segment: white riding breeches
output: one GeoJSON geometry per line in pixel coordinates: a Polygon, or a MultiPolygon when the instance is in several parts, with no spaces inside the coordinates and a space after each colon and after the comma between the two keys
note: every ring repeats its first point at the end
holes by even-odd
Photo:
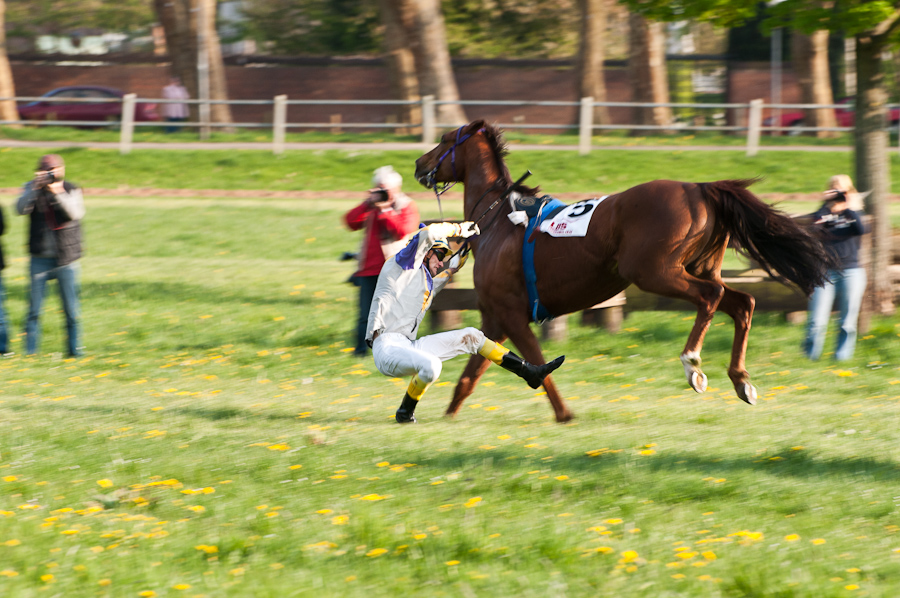
{"type": "Polygon", "coordinates": [[[422,381],[429,384],[437,380],[441,372],[442,362],[463,354],[476,354],[483,344],[486,337],[481,331],[472,327],[434,334],[412,341],[402,334],[385,332],[379,335],[374,341],[372,346],[375,365],[382,374],[393,377],[401,377],[417,374],[422,381]]]}

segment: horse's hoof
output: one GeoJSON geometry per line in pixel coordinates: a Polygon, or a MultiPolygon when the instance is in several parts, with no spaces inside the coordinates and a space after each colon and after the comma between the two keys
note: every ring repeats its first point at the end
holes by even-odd
{"type": "Polygon", "coordinates": [[[707,376],[701,372],[693,371],[690,375],[689,382],[690,386],[698,393],[706,392],[707,386],[707,376]]]}
{"type": "Polygon", "coordinates": [[[556,416],[557,423],[565,423],[570,421],[574,419],[574,414],[568,411],[564,413],[556,416]]]}
{"type": "Polygon", "coordinates": [[[738,387],[738,395],[741,400],[751,405],[756,405],[757,401],[757,389],[752,385],[746,382],[738,387]]]}

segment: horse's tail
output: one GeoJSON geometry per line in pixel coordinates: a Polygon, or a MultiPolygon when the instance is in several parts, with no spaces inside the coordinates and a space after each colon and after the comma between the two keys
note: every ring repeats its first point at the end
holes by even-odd
{"type": "Polygon", "coordinates": [[[826,281],[827,269],[833,265],[833,259],[823,244],[820,234],[814,229],[801,225],[788,215],[766,204],[746,188],[759,179],[741,180],[726,180],[699,184],[703,197],[714,206],[718,222],[730,233],[732,246],[755,261],[774,278],[793,283],[808,296],[826,281]]]}

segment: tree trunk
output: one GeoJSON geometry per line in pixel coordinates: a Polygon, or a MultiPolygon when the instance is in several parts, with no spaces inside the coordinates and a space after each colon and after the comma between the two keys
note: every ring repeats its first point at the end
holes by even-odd
{"type": "MultiPolygon", "coordinates": [[[[209,95],[211,100],[228,100],[227,82],[219,37],[216,28],[217,0],[198,0],[205,3],[205,9],[204,14],[206,22],[200,25],[205,27],[204,33],[206,40],[209,70],[209,95]]],[[[233,123],[230,104],[211,104],[211,122],[222,123],[233,123]]]]}
{"type": "MultiPolygon", "coordinates": [[[[5,0],[0,0],[0,97],[15,97],[15,89],[13,77],[6,49],[5,22],[5,0]]],[[[13,100],[0,101],[0,119],[7,121],[18,121],[19,119],[15,101],[13,100]]]]}
{"type": "MultiPolygon", "coordinates": [[[[799,31],[792,31],[792,53],[794,70],[797,76],[801,91],[801,102],[808,104],[834,104],[834,99],[830,79],[828,60],[828,31],[822,30],[806,35],[799,31]]],[[[833,109],[818,109],[807,111],[806,126],[823,127],[837,127],[836,117],[833,109]]],[[[815,134],[820,138],[835,137],[838,132],[830,131],[819,131],[815,134]]]]}
{"type": "MultiPolygon", "coordinates": [[[[459,94],[451,64],[444,23],[439,0],[393,0],[396,4],[410,43],[410,48],[415,58],[415,66],[419,84],[419,91],[422,96],[433,95],[436,100],[454,102],[459,101],[459,94]]],[[[467,120],[464,110],[458,103],[438,105],[437,118],[441,124],[460,125],[465,124],[467,120]]]]}
{"type": "MultiPolygon", "coordinates": [[[[633,13],[629,15],[629,75],[634,95],[632,101],[646,103],[669,103],[669,96],[665,55],[665,37],[662,23],[648,21],[639,14],[633,13]]],[[[672,121],[672,113],[670,107],[649,107],[636,109],[635,124],[668,126],[672,121]]],[[[643,130],[633,130],[632,135],[645,135],[643,130]]]]}
{"type": "MultiPolygon", "coordinates": [[[[378,0],[384,32],[385,57],[387,62],[390,82],[393,93],[395,99],[406,101],[420,101],[419,86],[415,68],[415,59],[399,13],[397,4],[391,0],[378,0]]],[[[401,105],[398,110],[398,122],[409,124],[420,123],[422,119],[421,107],[417,105],[401,105]]],[[[414,135],[420,133],[421,129],[407,129],[408,133],[414,135]]]]}
{"type": "MultiPolygon", "coordinates": [[[[204,34],[206,38],[209,64],[210,100],[228,100],[224,66],[219,40],[215,30],[216,0],[154,0],[154,7],[165,34],[167,53],[172,62],[172,74],[181,78],[191,97],[195,99],[199,98],[198,65],[198,54],[199,50],[197,10],[200,2],[204,2],[205,24],[204,34]]],[[[220,105],[214,104],[211,107],[211,118],[213,122],[232,122],[230,107],[224,104],[220,105]]],[[[197,104],[191,104],[190,108],[192,120],[199,121],[199,112],[197,104]]]]}
{"type": "Polygon", "coordinates": [[[855,136],[856,188],[862,192],[872,191],[865,201],[866,212],[872,217],[872,241],[870,294],[865,299],[875,313],[893,314],[893,299],[888,268],[891,262],[891,235],[888,207],[888,196],[890,189],[890,174],[888,166],[888,134],[885,129],[888,97],[884,85],[882,54],[885,48],[881,37],[858,37],[856,47],[857,86],[855,136]]]}
{"type": "MultiPolygon", "coordinates": [[[[595,102],[606,102],[607,98],[604,74],[605,42],[606,26],[607,22],[605,0],[578,0],[581,17],[580,42],[578,60],[578,73],[579,97],[592,97],[595,102]]],[[[607,124],[611,123],[608,108],[604,106],[594,107],[593,114],[593,123],[598,124],[607,124]]]]}

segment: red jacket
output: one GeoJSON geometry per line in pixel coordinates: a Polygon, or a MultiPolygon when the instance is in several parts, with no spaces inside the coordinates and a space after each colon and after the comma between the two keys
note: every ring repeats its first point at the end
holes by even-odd
{"type": "Polygon", "coordinates": [[[419,216],[415,203],[405,195],[400,194],[393,207],[382,211],[365,201],[345,214],[345,222],[351,230],[365,229],[365,236],[359,254],[359,267],[356,276],[377,276],[388,257],[392,256],[400,247],[396,244],[418,230],[419,216]]]}

